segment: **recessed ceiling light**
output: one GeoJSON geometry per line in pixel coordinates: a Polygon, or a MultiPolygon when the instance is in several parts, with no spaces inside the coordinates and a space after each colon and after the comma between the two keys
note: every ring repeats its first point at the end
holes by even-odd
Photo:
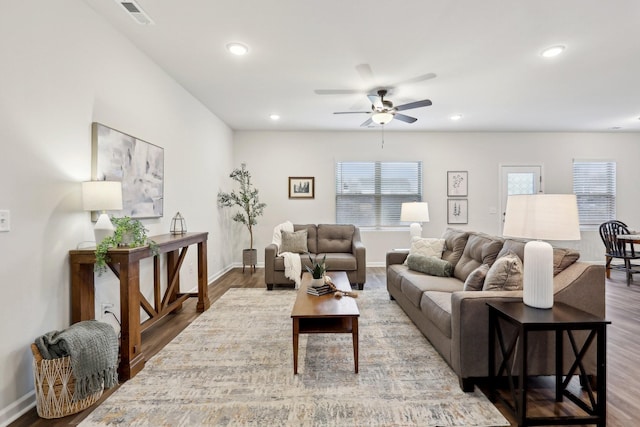
{"type": "Polygon", "coordinates": [[[547,58],[554,57],[560,54],[565,50],[565,46],[561,45],[556,45],[543,50],[541,53],[542,56],[547,58]]]}
{"type": "Polygon", "coordinates": [[[249,50],[248,46],[244,44],[237,42],[233,42],[226,45],[227,50],[231,53],[235,55],[240,56],[247,54],[249,50]]]}
{"type": "Polygon", "coordinates": [[[271,120],[276,121],[280,119],[280,115],[276,114],[271,114],[270,117],[271,120]]]}
{"type": "Polygon", "coordinates": [[[450,119],[454,121],[460,120],[462,117],[462,115],[460,114],[455,114],[451,116],[450,115],[450,119]]]}

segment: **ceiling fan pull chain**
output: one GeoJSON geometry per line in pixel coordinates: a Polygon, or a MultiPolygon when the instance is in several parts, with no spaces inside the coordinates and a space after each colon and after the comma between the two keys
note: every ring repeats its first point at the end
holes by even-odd
{"type": "Polygon", "coordinates": [[[381,149],[385,148],[384,147],[384,129],[385,127],[383,123],[382,125],[382,134],[381,149]]]}

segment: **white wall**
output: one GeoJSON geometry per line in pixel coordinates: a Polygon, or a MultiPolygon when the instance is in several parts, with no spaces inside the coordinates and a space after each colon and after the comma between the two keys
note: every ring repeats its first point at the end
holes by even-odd
{"type": "MultiPolygon", "coordinates": [[[[0,235],[0,425],[5,424],[34,402],[30,344],[38,336],[51,330],[66,328],[70,322],[70,303],[68,251],[93,236],[89,213],[82,211],[80,182],[91,178],[91,122],[96,121],[163,147],[165,156],[164,218],[143,221],[153,235],[168,232],[171,218],[178,210],[186,217],[190,231],[209,231],[208,263],[210,276],[218,274],[230,265],[224,244],[218,237],[222,234],[215,199],[217,189],[228,185],[227,173],[232,167],[232,131],[80,0],[59,0],[54,2],[44,1],[3,2],[0,21],[0,208],[11,210],[11,231],[0,235]]],[[[100,278],[97,285],[97,298],[118,301],[116,282],[112,276],[100,278]]]]}
{"type": "MultiPolygon", "coordinates": [[[[354,132],[236,132],[234,139],[236,163],[246,162],[263,200],[268,206],[257,228],[257,245],[261,262],[264,258],[263,247],[271,241],[273,226],[288,219],[295,223],[335,223],[334,184],[334,165],[336,161],[373,160],[422,160],[424,168],[424,196],[430,207],[430,222],[423,225],[423,236],[439,236],[447,226],[446,215],[446,171],[451,170],[467,170],[469,174],[469,224],[453,227],[499,234],[501,215],[488,213],[493,206],[499,209],[499,169],[501,164],[542,164],[543,168],[545,193],[572,193],[572,159],[614,159],[617,163],[617,217],[640,229],[638,191],[636,175],[637,162],[640,157],[640,135],[636,133],[461,133],[385,132],[385,148],[381,148],[381,133],[377,131],[354,132]],[[287,185],[288,176],[315,176],[316,194],[314,200],[288,200],[287,185]]],[[[390,248],[408,247],[408,229],[400,231],[363,231],[362,236],[367,248],[367,265],[384,265],[385,254],[390,248]]],[[[596,232],[583,232],[581,242],[562,242],[563,246],[579,248],[583,261],[602,261],[602,245],[596,232]]]]}

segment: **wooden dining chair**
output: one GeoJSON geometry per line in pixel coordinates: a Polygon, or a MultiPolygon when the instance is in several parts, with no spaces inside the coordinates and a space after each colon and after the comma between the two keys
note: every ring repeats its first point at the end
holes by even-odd
{"type": "Polygon", "coordinates": [[[632,263],[632,260],[640,259],[640,252],[636,250],[634,244],[627,240],[619,239],[618,236],[630,234],[629,230],[625,223],[615,220],[611,220],[600,225],[599,230],[601,238],[605,246],[605,257],[606,277],[610,279],[610,273],[611,269],[617,269],[625,271],[627,280],[628,287],[633,279],[633,274],[640,273],[640,265],[632,263]],[[619,259],[623,260],[623,264],[612,264],[613,259],[619,259]]]}

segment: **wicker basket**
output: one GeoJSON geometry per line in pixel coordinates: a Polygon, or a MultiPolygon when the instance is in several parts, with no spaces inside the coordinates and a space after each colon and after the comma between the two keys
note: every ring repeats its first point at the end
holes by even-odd
{"type": "Polygon", "coordinates": [[[40,417],[48,419],[64,417],[82,411],[96,402],[101,396],[104,391],[100,390],[77,402],[72,401],[75,388],[75,379],[72,372],[70,357],[66,357],[49,360],[43,359],[36,345],[31,343],[31,348],[34,358],[34,364],[33,368],[36,398],[37,412],[40,417]]]}

